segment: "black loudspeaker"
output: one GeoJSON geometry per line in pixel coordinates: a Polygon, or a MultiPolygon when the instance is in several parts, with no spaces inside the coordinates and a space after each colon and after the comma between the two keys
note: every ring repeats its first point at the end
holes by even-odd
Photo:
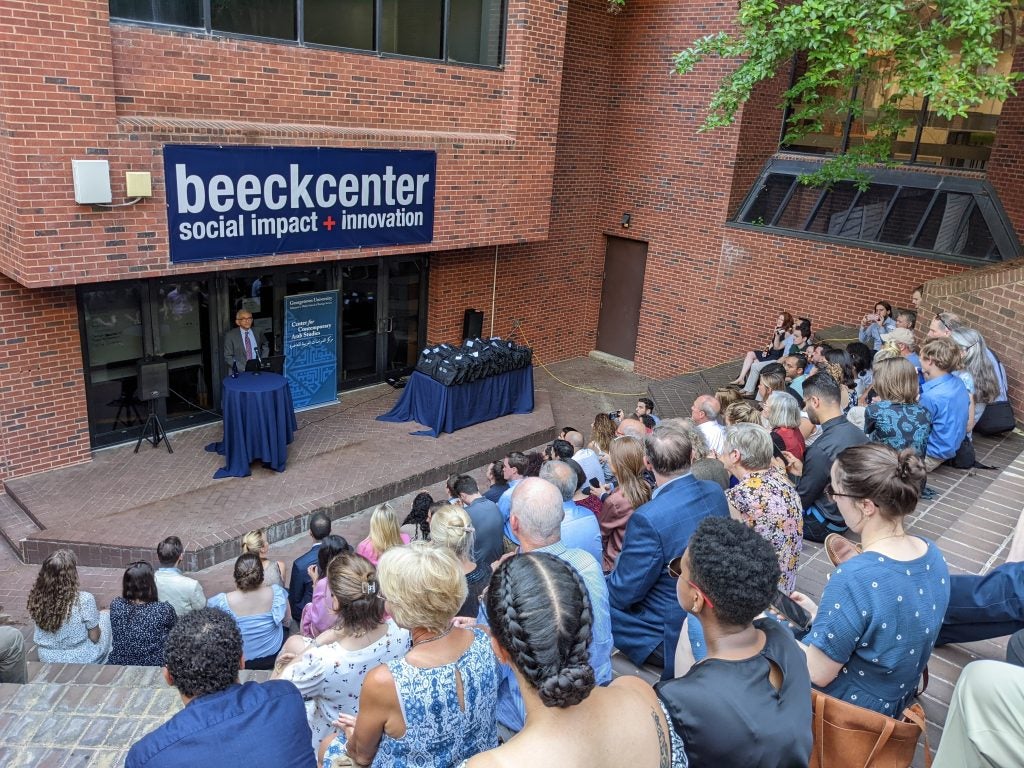
{"type": "Polygon", "coordinates": [[[480,338],[482,336],[484,315],[482,311],[475,310],[468,307],[464,312],[464,317],[462,339],[480,338]]]}
{"type": "Polygon", "coordinates": [[[145,401],[166,398],[169,394],[168,369],[166,361],[151,361],[147,362],[140,362],[138,366],[138,399],[145,401]]]}

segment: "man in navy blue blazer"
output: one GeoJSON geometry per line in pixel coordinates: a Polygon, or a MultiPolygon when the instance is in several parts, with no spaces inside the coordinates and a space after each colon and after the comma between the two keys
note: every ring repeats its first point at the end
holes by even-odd
{"type": "Polygon", "coordinates": [[[628,521],[621,552],[608,581],[614,645],[635,664],[650,663],[663,666],[663,679],[673,678],[675,649],[686,614],[676,598],[676,581],[667,571],[668,563],[683,553],[700,520],[709,516],[729,517],[728,506],[723,490],[717,483],[695,479],[690,473],[692,447],[688,434],[677,426],[661,422],[645,440],[645,465],[655,476],[656,486],[651,500],[636,510],[628,521]]]}
{"type": "Polygon", "coordinates": [[[331,519],[325,512],[320,511],[313,514],[310,519],[309,532],[315,543],[309,550],[293,562],[289,584],[289,601],[291,609],[291,616],[296,623],[301,623],[302,610],[312,600],[313,588],[313,582],[308,572],[309,566],[317,564],[320,542],[331,533],[331,519]]]}

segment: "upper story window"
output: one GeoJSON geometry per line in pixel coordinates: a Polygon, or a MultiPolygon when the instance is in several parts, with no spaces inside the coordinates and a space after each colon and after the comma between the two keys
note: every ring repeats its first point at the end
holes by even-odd
{"type": "MultiPolygon", "coordinates": [[[[898,136],[894,144],[892,157],[896,162],[978,170],[984,170],[989,159],[1003,102],[991,99],[973,107],[965,117],[943,118],[930,110],[927,99],[918,97],[898,104],[900,118],[909,124],[898,136]]],[[[818,96],[825,102],[840,98],[848,98],[857,104],[857,109],[846,111],[829,111],[822,117],[822,130],[806,134],[790,144],[783,145],[783,150],[821,154],[843,152],[862,143],[871,136],[868,128],[878,116],[880,107],[889,96],[884,82],[873,80],[866,85],[854,86],[851,93],[840,94],[835,88],[822,88],[818,96]]],[[[1014,53],[1013,47],[1009,46],[1000,55],[995,69],[1006,75],[1011,71],[1014,53]]],[[[794,71],[794,79],[799,76],[803,64],[799,61],[794,71]]]]}
{"type": "Polygon", "coordinates": [[[224,33],[327,46],[494,67],[501,65],[505,0],[259,0],[110,0],[110,16],[117,19],[202,29],[209,33],[224,33]]]}

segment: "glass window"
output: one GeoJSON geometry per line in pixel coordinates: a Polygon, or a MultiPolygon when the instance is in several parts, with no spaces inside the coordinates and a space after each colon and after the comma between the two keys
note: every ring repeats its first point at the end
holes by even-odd
{"type": "Polygon", "coordinates": [[[199,409],[210,407],[210,389],[215,368],[218,382],[221,366],[212,366],[211,350],[208,341],[210,334],[209,291],[205,280],[161,281],[156,288],[158,306],[158,351],[167,362],[170,392],[166,405],[168,418],[200,416],[199,409]]]}
{"type": "Polygon", "coordinates": [[[938,195],[914,247],[950,253],[959,253],[958,243],[962,220],[972,202],[972,196],[967,194],[947,193],[943,192],[938,195]]]}
{"type": "Polygon", "coordinates": [[[756,197],[740,220],[746,223],[765,225],[773,222],[778,211],[795,180],[793,175],[769,174],[763,183],[756,197]]]}
{"type": "Polygon", "coordinates": [[[248,0],[211,0],[211,26],[212,30],[263,37],[291,40],[296,40],[296,13],[295,0],[262,0],[255,2],[248,0]]]}
{"type": "Polygon", "coordinates": [[[161,23],[180,26],[203,27],[203,15],[202,0],[110,0],[110,13],[112,17],[161,23]]]}
{"type": "Polygon", "coordinates": [[[861,240],[878,240],[884,218],[897,187],[879,184],[872,184],[867,191],[863,192],[856,200],[842,224],[840,232],[829,232],[842,237],[850,237],[861,240]]]}
{"type": "Polygon", "coordinates": [[[963,255],[978,258],[989,258],[995,247],[991,232],[988,227],[979,206],[975,204],[968,219],[963,244],[959,252],[963,255]]]}
{"type": "Polygon", "coordinates": [[[809,186],[797,183],[789,200],[778,219],[776,226],[791,229],[803,229],[815,207],[823,194],[823,190],[819,187],[809,186]]]}
{"type": "Polygon", "coordinates": [[[925,213],[935,193],[933,189],[925,189],[905,187],[900,189],[889,215],[883,225],[879,239],[883,242],[902,245],[910,245],[922,217],[925,213]]]}
{"type": "Polygon", "coordinates": [[[823,234],[831,233],[836,229],[840,227],[857,195],[857,188],[851,182],[840,182],[827,192],[824,200],[818,209],[808,227],[807,231],[823,234]]]}
{"type": "Polygon", "coordinates": [[[443,56],[442,45],[443,11],[444,5],[443,0],[381,0],[381,51],[419,57],[439,59],[443,56]]]}
{"type": "Polygon", "coordinates": [[[502,29],[502,0],[449,0],[448,36],[448,56],[450,60],[461,62],[474,63],[496,66],[500,63],[500,53],[502,29]]]}
{"type": "Polygon", "coordinates": [[[345,0],[341,3],[336,0],[305,0],[303,25],[305,40],[312,43],[365,50],[375,50],[374,25],[375,0],[345,0]]]}

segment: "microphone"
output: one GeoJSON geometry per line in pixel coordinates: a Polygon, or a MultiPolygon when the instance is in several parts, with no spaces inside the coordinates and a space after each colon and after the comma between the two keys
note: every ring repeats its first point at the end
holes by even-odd
{"type": "MultiPolygon", "coordinates": [[[[257,339],[253,347],[254,353],[254,357],[257,363],[257,374],[261,372],[263,368],[263,363],[260,355],[259,348],[259,343],[257,339]]],[[[253,333],[254,339],[255,337],[253,333]]]]}

